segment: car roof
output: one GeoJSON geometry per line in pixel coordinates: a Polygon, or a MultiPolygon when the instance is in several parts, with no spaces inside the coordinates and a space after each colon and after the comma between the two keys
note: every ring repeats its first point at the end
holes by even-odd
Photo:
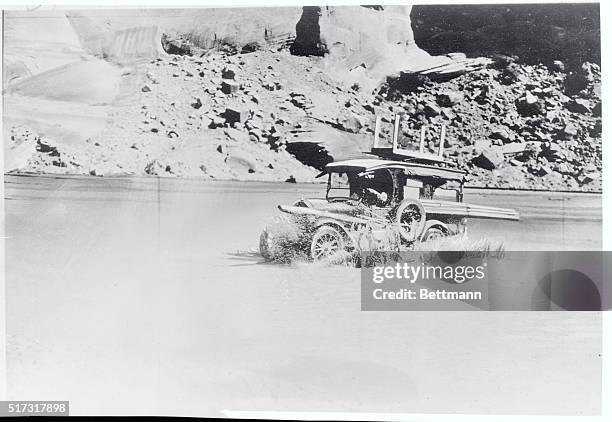
{"type": "Polygon", "coordinates": [[[359,158],[355,159],[343,160],[330,163],[325,166],[325,173],[340,173],[350,171],[359,171],[366,173],[383,169],[396,169],[403,170],[407,177],[417,179],[430,177],[461,181],[467,173],[465,171],[418,163],[374,158],[359,158]]]}

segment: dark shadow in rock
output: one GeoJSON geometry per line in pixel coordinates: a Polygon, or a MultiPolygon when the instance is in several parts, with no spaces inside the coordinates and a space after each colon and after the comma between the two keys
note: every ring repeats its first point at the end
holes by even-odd
{"type": "Polygon", "coordinates": [[[321,40],[320,33],[319,19],[321,15],[321,7],[317,6],[304,6],[302,15],[296,26],[296,37],[290,48],[291,54],[301,56],[324,56],[328,51],[325,43],[321,40]]]}

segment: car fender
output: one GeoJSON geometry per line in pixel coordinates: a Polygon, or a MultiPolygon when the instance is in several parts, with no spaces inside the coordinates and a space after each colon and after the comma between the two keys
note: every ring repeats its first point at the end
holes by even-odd
{"type": "Polygon", "coordinates": [[[350,236],[348,231],[346,227],[344,226],[337,220],[332,219],[332,218],[325,217],[323,218],[318,218],[315,224],[315,229],[317,229],[322,226],[326,225],[331,226],[337,229],[349,239],[350,239],[350,236]]]}
{"type": "Polygon", "coordinates": [[[443,222],[439,220],[432,219],[430,220],[426,220],[426,221],[422,234],[423,234],[429,229],[433,227],[437,227],[443,230],[447,233],[451,233],[452,232],[446,223],[443,222]]]}

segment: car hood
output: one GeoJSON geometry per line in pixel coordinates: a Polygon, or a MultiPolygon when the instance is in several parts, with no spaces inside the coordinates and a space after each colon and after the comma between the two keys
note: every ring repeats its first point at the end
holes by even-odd
{"type": "Polygon", "coordinates": [[[354,215],[357,209],[356,202],[349,200],[344,201],[344,200],[339,201],[331,202],[326,199],[318,198],[306,198],[296,202],[294,205],[299,206],[303,206],[323,211],[340,213],[354,215]]]}

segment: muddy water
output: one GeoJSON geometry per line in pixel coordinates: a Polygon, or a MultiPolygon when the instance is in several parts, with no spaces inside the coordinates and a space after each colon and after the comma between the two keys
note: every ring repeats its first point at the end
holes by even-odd
{"type": "MultiPolygon", "coordinates": [[[[360,312],[359,270],[344,267],[326,268],[311,264],[269,265],[254,253],[260,229],[275,212],[276,204],[321,195],[323,186],[183,180],[26,177],[8,176],[5,183],[8,376],[10,399],[71,399],[71,412],[82,413],[164,414],[194,416],[220,416],[223,410],[297,410],[425,413],[430,412],[561,414],[591,414],[599,411],[600,391],[601,316],[594,313],[360,312]]],[[[524,219],[517,223],[482,221],[469,224],[470,235],[504,239],[510,249],[601,249],[601,196],[594,195],[490,193],[467,191],[466,202],[518,208],[524,219]]]]}

